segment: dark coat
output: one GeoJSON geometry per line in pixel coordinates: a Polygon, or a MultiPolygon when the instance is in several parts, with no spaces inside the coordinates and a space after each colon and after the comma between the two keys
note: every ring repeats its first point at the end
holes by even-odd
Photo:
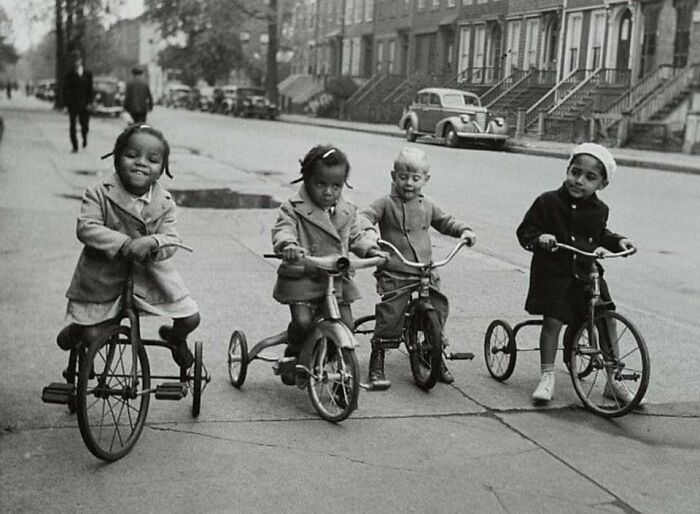
{"type": "Polygon", "coordinates": [[[90,71],[84,69],[82,76],[79,76],[75,70],[70,70],[65,76],[63,94],[64,105],[71,111],[77,111],[86,109],[93,100],[94,95],[93,86],[93,77],[90,71]]]}
{"type": "MultiPolygon", "coordinates": [[[[303,248],[312,256],[324,256],[334,254],[347,255],[350,251],[363,258],[369,250],[377,247],[374,233],[363,229],[355,206],[341,198],[336,204],[335,211],[332,217],[311,201],[302,184],[298,195],[283,203],[280,207],[278,218],[272,230],[272,242],[275,253],[280,254],[287,245],[294,244],[303,248]]],[[[325,296],[326,286],[325,275],[300,265],[283,262],[279,267],[273,297],[280,303],[287,304],[295,302],[316,300],[325,296]]],[[[348,303],[360,297],[359,291],[350,277],[335,280],[336,295],[348,303]]]]}
{"type": "MultiPolygon", "coordinates": [[[[127,240],[148,235],[154,236],[161,245],[181,241],[176,229],[175,204],[169,192],[162,188],[158,182],[153,185],[150,203],[139,213],[134,209],[130,194],[126,191],[115,173],[85,191],[77,224],[77,237],[85,246],[81,254],[66,296],[70,299],[82,302],[101,303],[113,300],[120,295],[127,278],[127,262],[119,257],[119,251],[127,240]]],[[[175,248],[165,248],[145,263],[134,262],[134,293],[153,305],[175,302],[190,294],[170,258],[175,252],[175,248]]]]}
{"type": "MultiPolygon", "coordinates": [[[[407,259],[422,262],[430,262],[432,258],[432,248],[429,230],[431,226],[442,234],[454,237],[460,237],[465,230],[469,230],[468,226],[445,212],[428,198],[421,194],[406,202],[392,189],[391,194],[381,197],[370,204],[368,208],[362,211],[361,215],[373,225],[377,225],[381,238],[395,245],[407,259]]],[[[415,269],[406,266],[389,250],[391,256],[389,262],[381,268],[404,273],[415,274],[419,272],[415,269]]]]}
{"type": "Polygon", "coordinates": [[[145,113],[151,110],[153,105],[153,101],[149,86],[143,80],[137,79],[133,79],[126,84],[124,108],[129,113],[145,113]]]}
{"type": "Polygon", "coordinates": [[[541,234],[553,234],[559,242],[569,244],[585,251],[591,251],[601,246],[611,251],[620,251],[619,241],[625,237],[612,232],[606,227],[610,208],[594,194],[585,199],[575,199],[569,195],[564,186],[557,190],[546,192],[540,195],[527,212],[517,231],[518,240],[522,247],[533,253],[531,264],[529,289],[525,309],[531,314],[540,314],[557,318],[565,322],[569,321],[578,305],[573,305],[572,292],[579,282],[586,279],[590,264],[590,259],[578,257],[565,250],[550,252],[539,247],[537,240],[541,234]]]}

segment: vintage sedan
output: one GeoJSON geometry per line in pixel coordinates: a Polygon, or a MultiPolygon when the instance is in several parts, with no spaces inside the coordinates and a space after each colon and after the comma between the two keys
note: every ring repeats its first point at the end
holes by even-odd
{"type": "Polygon", "coordinates": [[[123,102],[124,100],[124,84],[115,77],[111,76],[96,76],[93,81],[94,96],[92,106],[92,111],[94,115],[98,115],[113,116],[117,117],[121,115],[124,110],[123,102]]]}
{"type": "Polygon", "coordinates": [[[404,130],[408,141],[414,141],[420,136],[431,136],[439,139],[449,146],[456,147],[462,142],[470,141],[487,143],[495,148],[503,148],[508,138],[508,130],[504,118],[492,116],[486,107],[481,106],[479,97],[472,93],[457,89],[439,88],[429,88],[418,91],[412,103],[405,111],[399,122],[399,127],[404,130]]]}
{"type": "Polygon", "coordinates": [[[246,87],[238,89],[237,99],[234,114],[238,116],[274,119],[278,118],[279,112],[277,105],[267,98],[267,92],[260,88],[246,87]]]}

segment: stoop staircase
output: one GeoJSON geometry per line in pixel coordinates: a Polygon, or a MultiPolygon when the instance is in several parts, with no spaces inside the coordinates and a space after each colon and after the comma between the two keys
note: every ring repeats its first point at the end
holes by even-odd
{"type": "Polygon", "coordinates": [[[516,124],[517,112],[519,108],[527,108],[538,102],[541,97],[548,92],[554,83],[555,71],[532,69],[525,72],[517,71],[504,80],[504,84],[496,84],[494,91],[487,91],[482,98],[482,104],[489,108],[495,115],[504,117],[509,127],[514,130],[516,124]]]}

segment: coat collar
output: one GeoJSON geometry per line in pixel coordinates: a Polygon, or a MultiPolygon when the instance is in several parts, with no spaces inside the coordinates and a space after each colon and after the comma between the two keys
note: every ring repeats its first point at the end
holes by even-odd
{"type": "Polygon", "coordinates": [[[165,190],[158,182],[154,183],[151,190],[151,198],[149,203],[145,205],[140,214],[137,212],[134,205],[133,196],[124,187],[116,172],[107,177],[102,183],[106,190],[106,195],[115,205],[135,218],[145,224],[158,218],[167,210],[172,199],[170,193],[165,190]]]}
{"type": "Polygon", "coordinates": [[[352,206],[341,196],[336,204],[333,219],[310,199],[304,185],[302,183],[296,195],[289,200],[297,213],[335,238],[340,240],[339,228],[343,227],[352,220],[353,212],[352,206]]]}

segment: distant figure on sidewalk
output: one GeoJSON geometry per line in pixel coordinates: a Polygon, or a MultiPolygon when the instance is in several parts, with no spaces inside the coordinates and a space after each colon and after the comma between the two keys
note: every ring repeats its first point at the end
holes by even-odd
{"type": "Polygon", "coordinates": [[[12,83],[9,79],[6,83],[5,88],[6,86],[6,94],[8,99],[11,99],[12,95],[12,83]]]}
{"type": "Polygon", "coordinates": [[[87,137],[89,129],[90,105],[93,99],[93,80],[92,73],[84,68],[82,57],[79,53],[73,53],[73,68],[65,75],[63,97],[69,114],[70,126],[69,130],[73,153],[78,152],[78,142],[76,132],[76,118],[80,123],[83,147],[87,147],[87,137]]]}
{"type": "Polygon", "coordinates": [[[131,117],[134,123],[146,123],[147,113],[153,109],[153,101],[150,89],[143,77],[143,69],[137,66],[132,69],[132,79],[126,84],[125,101],[125,109],[131,117]]]}

